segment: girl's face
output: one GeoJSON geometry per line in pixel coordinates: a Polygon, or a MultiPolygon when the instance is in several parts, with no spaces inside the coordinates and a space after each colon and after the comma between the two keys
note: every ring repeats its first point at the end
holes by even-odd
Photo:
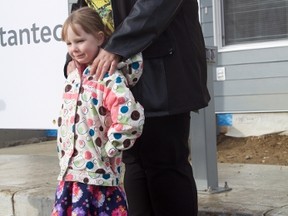
{"type": "Polygon", "coordinates": [[[99,47],[101,46],[104,41],[104,36],[103,32],[98,32],[97,37],[94,35],[85,32],[80,25],[76,24],[75,25],[75,26],[78,32],[78,34],[75,33],[71,27],[71,26],[68,27],[67,32],[67,38],[66,42],[68,50],[69,55],[75,60],[81,64],[91,64],[97,55],[99,51],[99,47]]]}

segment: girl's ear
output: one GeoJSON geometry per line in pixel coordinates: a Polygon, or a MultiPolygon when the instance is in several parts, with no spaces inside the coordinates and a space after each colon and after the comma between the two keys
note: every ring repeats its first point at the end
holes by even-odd
{"type": "Polygon", "coordinates": [[[96,38],[98,42],[98,46],[100,46],[104,43],[105,39],[105,35],[104,32],[100,31],[96,34],[96,38]]]}

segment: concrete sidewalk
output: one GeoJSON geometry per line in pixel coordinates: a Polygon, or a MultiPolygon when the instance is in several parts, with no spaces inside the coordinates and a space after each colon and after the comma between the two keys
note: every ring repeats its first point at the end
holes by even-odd
{"type": "MultiPolygon", "coordinates": [[[[0,149],[0,216],[49,216],[51,211],[56,186],[57,182],[56,179],[59,170],[58,161],[56,154],[56,146],[55,141],[38,143],[0,149]]],[[[218,164],[218,174],[219,182],[227,182],[232,189],[231,191],[215,194],[199,192],[199,216],[212,216],[216,215],[223,216],[288,216],[288,166],[230,164],[218,164]]]]}

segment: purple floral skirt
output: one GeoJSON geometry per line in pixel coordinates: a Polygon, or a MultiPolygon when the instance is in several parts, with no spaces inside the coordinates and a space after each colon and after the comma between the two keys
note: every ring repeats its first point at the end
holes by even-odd
{"type": "Polygon", "coordinates": [[[60,181],[57,187],[55,197],[55,201],[53,209],[51,216],[128,216],[126,200],[125,194],[121,187],[113,186],[100,186],[84,184],[85,183],[74,182],[60,181]]]}

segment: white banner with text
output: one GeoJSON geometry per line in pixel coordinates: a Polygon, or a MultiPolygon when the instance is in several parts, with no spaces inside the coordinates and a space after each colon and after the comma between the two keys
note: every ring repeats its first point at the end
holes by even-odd
{"type": "Polygon", "coordinates": [[[0,129],[54,129],[58,126],[52,121],[57,119],[61,104],[61,97],[64,80],[63,69],[66,53],[66,47],[65,43],[61,41],[61,29],[64,21],[68,14],[68,8],[67,1],[59,0],[13,0],[13,1],[0,1],[0,129]]]}

